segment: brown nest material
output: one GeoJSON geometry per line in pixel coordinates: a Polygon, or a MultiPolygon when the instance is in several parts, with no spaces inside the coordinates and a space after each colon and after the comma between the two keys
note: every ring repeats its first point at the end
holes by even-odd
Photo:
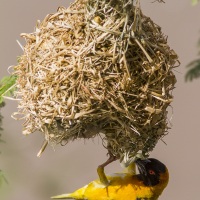
{"type": "Polygon", "coordinates": [[[21,98],[18,108],[18,114],[22,114],[26,120],[24,124],[24,134],[29,134],[37,130],[43,132],[48,143],[55,144],[72,141],[78,138],[91,138],[100,134],[104,144],[111,154],[121,159],[125,155],[134,156],[140,149],[143,153],[147,153],[153,149],[160,138],[167,134],[168,127],[166,110],[172,101],[172,92],[176,79],[171,69],[178,65],[177,54],[167,45],[167,37],[161,32],[161,28],[148,17],[142,14],[138,1],[130,0],[78,0],[67,8],[60,7],[56,13],[47,15],[42,22],[38,22],[34,33],[22,34],[26,41],[23,54],[20,59],[19,63],[16,67],[18,94],[21,98]]]}

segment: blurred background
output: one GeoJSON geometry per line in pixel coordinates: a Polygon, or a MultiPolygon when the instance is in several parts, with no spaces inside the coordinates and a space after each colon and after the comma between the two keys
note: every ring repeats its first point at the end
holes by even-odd
{"type": "MultiPolygon", "coordinates": [[[[143,13],[151,18],[162,27],[163,32],[168,36],[168,42],[172,49],[176,51],[180,58],[181,66],[174,70],[178,81],[174,93],[172,128],[164,139],[164,142],[160,141],[150,156],[155,157],[163,162],[168,166],[170,174],[170,183],[159,200],[178,200],[199,199],[199,194],[200,162],[199,156],[200,150],[199,144],[200,138],[200,128],[199,124],[200,108],[199,104],[200,100],[200,79],[192,82],[185,82],[185,75],[187,70],[186,65],[196,58],[198,50],[197,45],[200,34],[200,3],[196,6],[191,6],[191,0],[166,0],[165,3],[152,3],[153,0],[141,0],[143,13]]],[[[106,150],[102,147],[100,137],[93,140],[82,140],[70,143],[63,147],[57,145],[55,148],[47,147],[41,158],[37,158],[37,154],[43,142],[43,136],[39,133],[35,133],[31,135],[27,136],[22,135],[22,122],[13,120],[10,115],[16,111],[17,102],[7,100],[5,107],[1,109],[1,113],[4,117],[3,122],[2,138],[6,143],[0,143],[0,168],[3,172],[9,184],[3,183],[4,187],[4,193],[0,194],[0,200],[48,200],[53,195],[71,192],[92,180],[97,178],[96,167],[107,159],[106,154],[106,150]]],[[[0,78],[8,74],[7,71],[8,66],[16,64],[17,56],[21,55],[22,51],[16,41],[18,39],[24,45],[24,40],[20,37],[20,33],[29,33],[34,31],[35,24],[38,19],[42,20],[47,14],[55,12],[58,6],[68,6],[71,1],[63,0],[50,1],[48,0],[17,0],[13,1],[9,0],[1,0],[0,5],[0,78]]],[[[106,173],[119,172],[122,170],[118,162],[114,162],[106,168],[106,173]]]]}

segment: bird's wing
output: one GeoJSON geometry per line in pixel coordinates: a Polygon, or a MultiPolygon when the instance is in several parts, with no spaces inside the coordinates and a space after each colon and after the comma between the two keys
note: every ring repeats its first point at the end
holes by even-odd
{"type": "MultiPolygon", "coordinates": [[[[64,194],[52,197],[50,198],[57,199],[68,199],[85,200],[97,200],[101,199],[106,200],[113,200],[113,198],[108,196],[107,197],[106,188],[108,188],[99,181],[100,180],[97,180],[93,181],[81,188],[77,190],[72,193],[64,194]],[[103,194],[100,193],[103,192],[103,194]],[[101,196],[102,194],[102,198],[101,196]]],[[[110,177],[109,178],[110,180],[110,177]]]]}
{"type": "MultiPolygon", "coordinates": [[[[65,194],[53,197],[55,199],[67,199],[86,200],[130,200],[128,199],[136,200],[138,193],[141,197],[141,194],[139,194],[140,190],[145,189],[143,188],[139,185],[138,179],[134,176],[130,175],[126,173],[117,173],[109,176],[107,176],[108,180],[111,184],[108,186],[106,186],[99,181],[101,180],[96,180],[91,182],[83,187],[70,194],[65,194]]],[[[144,190],[142,196],[151,196],[152,198],[152,192],[146,191],[144,190]]],[[[140,200],[147,200],[144,198],[142,199],[137,199],[140,200]]]]}

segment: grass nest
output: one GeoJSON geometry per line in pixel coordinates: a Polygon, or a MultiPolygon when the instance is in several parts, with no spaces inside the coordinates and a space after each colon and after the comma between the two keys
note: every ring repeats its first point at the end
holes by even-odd
{"type": "Polygon", "coordinates": [[[168,46],[166,36],[162,33],[161,28],[148,17],[143,15],[138,1],[132,0],[78,0],[67,8],[59,7],[56,13],[47,15],[42,22],[37,22],[35,32],[28,34],[20,34],[25,38],[26,42],[24,53],[20,58],[19,63],[16,67],[18,95],[21,99],[18,106],[18,112],[14,115],[18,119],[20,114],[25,121],[23,134],[29,134],[37,130],[43,133],[49,144],[65,144],[78,138],[84,138],[88,139],[100,135],[104,145],[110,153],[122,159],[125,155],[133,156],[140,150],[145,154],[152,150],[160,139],[168,133],[167,110],[173,98],[172,93],[176,79],[172,70],[179,64],[176,53],[168,46]]]}

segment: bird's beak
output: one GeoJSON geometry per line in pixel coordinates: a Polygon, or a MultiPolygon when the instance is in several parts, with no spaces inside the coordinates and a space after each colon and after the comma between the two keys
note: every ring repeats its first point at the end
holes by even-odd
{"type": "Polygon", "coordinates": [[[146,168],[145,167],[146,163],[150,162],[150,160],[146,159],[137,159],[135,162],[135,163],[137,166],[140,174],[146,176],[147,174],[146,168]]]}

